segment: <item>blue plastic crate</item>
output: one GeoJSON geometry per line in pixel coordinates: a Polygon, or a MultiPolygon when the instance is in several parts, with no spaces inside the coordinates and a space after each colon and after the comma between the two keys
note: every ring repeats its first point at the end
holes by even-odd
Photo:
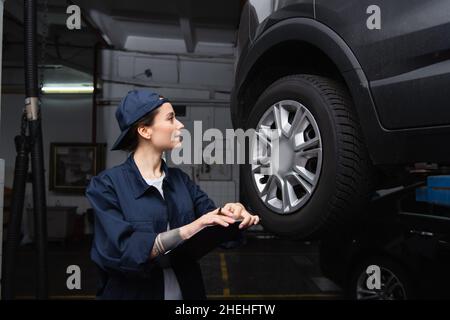
{"type": "Polygon", "coordinates": [[[431,176],[427,178],[427,186],[416,189],[416,201],[426,202],[450,207],[450,176],[431,176]]]}

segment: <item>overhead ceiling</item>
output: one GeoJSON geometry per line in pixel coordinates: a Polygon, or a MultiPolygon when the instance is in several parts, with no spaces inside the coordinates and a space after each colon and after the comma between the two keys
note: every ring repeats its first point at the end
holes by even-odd
{"type": "MultiPolygon", "coordinates": [[[[241,9],[245,0],[45,0],[38,0],[38,13],[39,55],[44,54],[43,43],[45,38],[45,64],[60,65],[88,73],[91,73],[93,65],[93,48],[96,44],[122,50],[156,53],[226,57],[233,57],[241,9]],[[81,30],[69,30],[66,26],[67,15],[66,10],[70,4],[76,4],[81,8],[82,18],[81,30]]],[[[3,67],[15,68],[23,66],[23,1],[6,1],[4,17],[3,54],[3,67]]]]}
{"type": "Polygon", "coordinates": [[[162,52],[168,49],[174,50],[178,53],[203,53],[222,54],[233,53],[229,48],[233,48],[236,41],[236,32],[239,22],[241,1],[233,0],[154,0],[150,1],[136,0],[122,1],[84,0],[73,1],[78,4],[100,30],[104,38],[116,48],[144,51],[162,52]],[[169,40],[168,48],[161,47],[159,40],[169,40]],[[133,39],[147,40],[148,43],[137,45],[133,39]]]}
{"type": "MultiPolygon", "coordinates": [[[[42,1],[38,1],[38,14],[37,25],[38,39],[37,43],[38,59],[38,63],[42,64],[55,66],[59,65],[58,70],[64,70],[67,68],[72,68],[87,73],[91,73],[93,65],[93,47],[100,37],[97,33],[82,20],[81,30],[68,30],[66,26],[67,13],[66,12],[67,5],[65,0],[48,0],[48,5],[44,7],[42,1]]],[[[24,44],[23,36],[24,32],[23,1],[5,1],[3,31],[3,68],[6,73],[18,68],[23,68],[24,54],[24,44]]],[[[9,78],[2,77],[7,81],[9,78]]]]}

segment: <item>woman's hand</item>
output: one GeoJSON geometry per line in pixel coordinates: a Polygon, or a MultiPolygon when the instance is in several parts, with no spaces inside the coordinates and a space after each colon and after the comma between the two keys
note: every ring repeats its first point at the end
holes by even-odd
{"type": "MultiPolygon", "coordinates": [[[[201,217],[197,219],[201,224],[204,228],[206,226],[217,225],[221,225],[228,228],[229,224],[235,223],[235,219],[229,214],[219,214],[219,212],[220,208],[218,208],[214,210],[201,216],[201,217]]],[[[223,207],[222,210],[223,212],[223,207]]]]}
{"type": "Polygon", "coordinates": [[[222,208],[221,213],[226,216],[231,217],[236,220],[243,220],[239,226],[239,228],[247,228],[253,225],[255,225],[259,223],[260,219],[257,215],[251,215],[245,208],[241,203],[228,203],[222,208]]]}
{"type": "Polygon", "coordinates": [[[180,234],[183,240],[186,240],[190,238],[205,227],[215,225],[220,225],[224,227],[228,227],[230,223],[231,224],[236,221],[230,216],[219,214],[219,208],[214,210],[201,216],[194,221],[187,225],[180,227],[180,234]]]}

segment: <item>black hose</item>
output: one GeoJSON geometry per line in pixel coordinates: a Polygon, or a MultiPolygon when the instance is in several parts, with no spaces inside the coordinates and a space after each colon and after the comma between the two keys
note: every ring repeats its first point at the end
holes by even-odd
{"type": "Polygon", "coordinates": [[[31,159],[33,186],[33,200],[35,228],[35,240],[37,248],[37,288],[36,297],[39,299],[48,299],[48,293],[47,285],[48,281],[47,250],[47,219],[45,178],[41,121],[38,103],[39,99],[36,37],[37,23],[36,0],[25,0],[24,5],[24,25],[25,59],[25,79],[29,130],[31,141],[31,159]]]}
{"type": "Polygon", "coordinates": [[[42,132],[40,119],[29,122],[30,134],[31,138],[35,140],[31,145],[31,161],[33,185],[34,222],[35,234],[35,240],[37,248],[37,299],[47,299],[48,297],[47,287],[48,279],[47,252],[47,219],[46,196],[45,192],[46,188],[45,183],[42,143],[42,132]]]}
{"type": "Polygon", "coordinates": [[[15,141],[17,156],[16,154],[13,188],[11,203],[11,209],[7,232],[7,240],[5,247],[4,261],[2,271],[2,299],[7,300],[11,300],[15,298],[14,289],[15,272],[16,258],[16,254],[19,243],[21,239],[21,226],[27,175],[28,169],[28,144],[27,137],[23,135],[15,136],[15,141]]]}
{"type": "Polygon", "coordinates": [[[48,299],[48,293],[47,287],[48,277],[47,254],[47,232],[45,180],[42,133],[40,114],[38,103],[39,99],[36,46],[36,4],[34,0],[24,0],[24,40],[26,109],[22,119],[21,135],[15,138],[17,156],[16,157],[10,219],[5,250],[4,264],[2,270],[2,298],[8,300],[14,299],[14,287],[16,255],[21,236],[20,230],[21,226],[27,176],[28,172],[28,154],[31,149],[31,157],[33,189],[33,196],[35,235],[37,258],[37,287],[36,298],[41,299],[48,299]],[[27,123],[28,124],[30,136],[26,136],[27,123]]]}
{"type": "Polygon", "coordinates": [[[33,0],[24,0],[24,52],[25,80],[25,89],[26,97],[39,97],[38,84],[37,59],[36,34],[37,27],[36,10],[36,2],[33,0]]]}

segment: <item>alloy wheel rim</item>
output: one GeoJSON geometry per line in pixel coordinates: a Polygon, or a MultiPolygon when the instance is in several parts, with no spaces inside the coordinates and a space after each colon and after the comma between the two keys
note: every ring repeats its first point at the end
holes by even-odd
{"type": "Polygon", "coordinates": [[[282,100],[272,105],[262,116],[256,127],[256,138],[251,143],[252,152],[251,159],[251,171],[253,183],[259,197],[266,207],[278,214],[288,214],[296,211],[303,207],[310,198],[317,186],[321,170],[323,154],[321,136],[317,122],[311,112],[300,102],[291,100],[282,100]]]}
{"type": "Polygon", "coordinates": [[[403,284],[397,276],[392,271],[387,268],[381,267],[380,270],[380,289],[367,289],[367,281],[368,275],[364,272],[360,275],[357,282],[356,293],[356,300],[406,300],[407,297],[405,288],[403,284]]]}

